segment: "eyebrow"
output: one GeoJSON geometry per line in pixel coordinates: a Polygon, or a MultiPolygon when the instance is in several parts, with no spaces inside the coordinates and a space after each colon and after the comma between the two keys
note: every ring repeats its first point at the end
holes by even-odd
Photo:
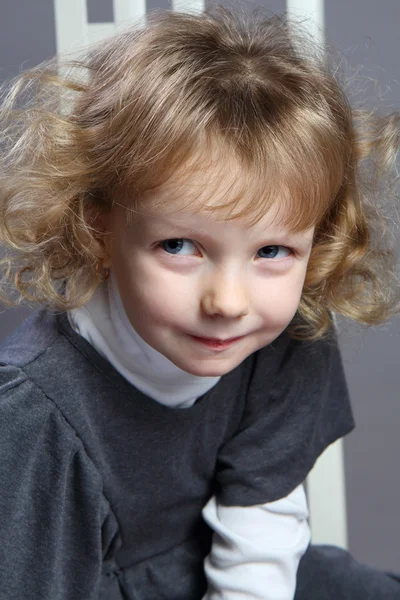
{"type": "MultiPolygon", "coordinates": [[[[147,226],[149,228],[159,229],[159,228],[167,226],[172,229],[178,229],[186,232],[189,234],[197,234],[201,231],[199,228],[195,228],[191,225],[182,221],[176,221],[172,218],[167,216],[164,217],[148,215],[150,216],[147,226]]],[[[211,236],[209,236],[211,240],[211,236]]]]}
{"type": "MultiPolygon", "coordinates": [[[[150,230],[153,226],[156,230],[166,226],[172,231],[171,236],[176,229],[182,237],[195,238],[200,237],[209,242],[215,242],[215,238],[211,235],[203,228],[195,228],[187,223],[176,221],[173,218],[166,216],[155,216],[150,218],[148,226],[150,230]]],[[[259,238],[271,237],[277,244],[298,246],[301,247],[307,247],[310,242],[310,238],[304,236],[303,232],[296,233],[283,230],[270,235],[266,232],[260,231],[259,238]]],[[[264,245],[270,245],[264,242],[264,245]]]]}

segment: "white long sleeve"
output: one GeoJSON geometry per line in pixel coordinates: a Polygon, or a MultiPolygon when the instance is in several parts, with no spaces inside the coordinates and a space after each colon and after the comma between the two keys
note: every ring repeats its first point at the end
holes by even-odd
{"type": "Polygon", "coordinates": [[[296,584],[296,575],[299,562],[309,543],[310,537],[307,502],[304,487],[301,485],[285,498],[259,506],[242,507],[220,506],[213,496],[202,511],[204,519],[214,531],[212,549],[205,561],[205,571],[208,582],[208,591],[202,600],[293,600],[296,584]]]}

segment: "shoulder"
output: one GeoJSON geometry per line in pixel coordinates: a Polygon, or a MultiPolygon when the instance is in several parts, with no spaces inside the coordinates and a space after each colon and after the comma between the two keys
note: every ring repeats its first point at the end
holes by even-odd
{"type": "Polygon", "coordinates": [[[44,502],[63,503],[66,481],[80,481],[80,489],[85,490],[85,495],[100,498],[102,491],[102,479],[98,469],[88,454],[84,443],[69,420],[65,417],[54,402],[25,373],[22,368],[11,365],[1,365],[0,370],[0,486],[3,491],[0,500],[0,513],[11,514],[13,503],[17,506],[35,495],[44,502]]]}
{"type": "Polygon", "coordinates": [[[260,393],[265,399],[265,394],[268,389],[268,396],[278,393],[281,398],[288,396],[289,392],[293,398],[298,397],[306,391],[308,400],[315,394],[319,395],[325,390],[335,390],[339,393],[344,392],[347,396],[347,390],[340,352],[335,332],[331,329],[326,336],[316,341],[292,339],[285,330],[274,342],[258,351],[255,356],[254,369],[251,384],[251,389],[255,394],[260,393]]]}
{"type": "Polygon", "coordinates": [[[261,418],[271,438],[279,439],[279,435],[292,443],[295,438],[307,440],[312,436],[320,453],[324,447],[353,430],[354,422],[346,379],[335,331],[331,329],[326,336],[315,341],[297,340],[292,338],[285,332],[273,343],[259,351],[255,361],[255,365],[247,396],[247,416],[252,422],[261,418]]]}
{"type": "Polygon", "coordinates": [[[233,437],[224,445],[219,454],[219,470],[217,478],[221,487],[220,501],[227,505],[250,505],[262,504],[283,498],[303,482],[318,457],[329,444],[348,433],[354,426],[354,422],[339,350],[334,333],[315,342],[294,340],[285,332],[276,341],[254,354],[253,370],[247,391],[246,406],[239,426],[233,437]]]}
{"type": "Polygon", "coordinates": [[[76,445],[75,437],[55,405],[29,375],[27,367],[36,362],[52,347],[58,335],[54,320],[51,314],[44,310],[34,313],[19,327],[0,344],[0,423],[2,431],[0,445],[10,438],[14,440],[20,438],[22,443],[28,443],[28,439],[44,428],[48,428],[51,420],[53,430],[58,432],[58,438],[63,432],[66,441],[70,438],[71,447],[76,445]]]}
{"type": "MultiPolygon", "coordinates": [[[[45,461],[51,458],[54,462],[57,456],[60,461],[68,461],[70,456],[80,449],[81,445],[79,440],[71,427],[55,405],[32,380],[28,378],[22,369],[13,365],[0,365],[0,453],[6,459],[18,460],[23,468],[24,460],[39,459],[45,461]]],[[[6,465],[3,459],[2,468],[6,465]]]]}
{"type": "Polygon", "coordinates": [[[60,335],[58,329],[55,316],[46,310],[42,309],[33,313],[18,327],[0,343],[0,365],[13,365],[19,367],[23,367],[33,361],[53,345],[60,335]]]}
{"type": "Polygon", "coordinates": [[[40,311],[33,314],[0,345],[0,453],[7,458],[1,464],[4,468],[8,460],[15,452],[15,460],[21,463],[22,469],[24,460],[32,460],[35,455],[37,460],[68,462],[70,456],[82,449],[82,444],[75,431],[56,403],[56,398],[49,397],[44,389],[30,374],[33,365],[41,365],[45,362],[57,364],[60,371],[59,352],[52,351],[57,342],[61,337],[56,324],[55,317],[46,311],[40,311]]]}
{"type": "Polygon", "coordinates": [[[337,360],[340,355],[336,334],[334,329],[330,329],[324,337],[314,340],[308,340],[296,339],[290,336],[286,330],[275,340],[270,344],[260,349],[256,354],[256,362],[264,365],[277,372],[283,368],[289,367],[292,368],[297,365],[312,364],[320,366],[327,364],[333,360],[337,360]]]}
{"type": "Polygon", "coordinates": [[[81,406],[87,398],[96,373],[100,377],[96,362],[101,358],[91,346],[70,328],[66,314],[55,314],[43,309],[34,313],[19,327],[0,344],[0,396],[13,389],[12,396],[20,399],[16,406],[21,406],[25,397],[35,398],[37,403],[52,410],[58,409],[70,421],[69,406],[72,398],[79,397],[81,406]]]}

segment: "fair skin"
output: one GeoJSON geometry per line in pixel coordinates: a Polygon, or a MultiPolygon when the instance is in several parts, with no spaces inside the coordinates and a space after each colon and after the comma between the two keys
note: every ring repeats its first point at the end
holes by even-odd
{"type": "MultiPolygon", "coordinates": [[[[313,240],[313,228],[301,232],[291,233],[283,225],[277,210],[271,209],[254,225],[242,218],[229,221],[190,205],[184,206],[169,189],[157,191],[157,200],[166,200],[156,208],[151,196],[146,201],[146,213],[127,224],[125,207],[116,203],[105,218],[107,261],[113,272],[127,316],[137,333],[151,346],[183,370],[197,376],[221,376],[235,368],[248,356],[277,338],[289,324],[298,308],[313,240]]],[[[223,195],[213,189],[213,202],[220,202],[223,195]]],[[[204,197],[207,197],[207,184],[204,182],[204,197]]],[[[186,187],[186,198],[191,191],[186,187]]]]}

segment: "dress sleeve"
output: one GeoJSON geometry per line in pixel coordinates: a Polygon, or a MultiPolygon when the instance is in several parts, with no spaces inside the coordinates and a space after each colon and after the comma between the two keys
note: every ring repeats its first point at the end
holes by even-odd
{"type": "Polygon", "coordinates": [[[2,600],[13,600],[25,598],[32,600],[95,600],[98,596],[102,561],[101,524],[105,516],[100,477],[75,434],[49,399],[16,368],[3,366],[0,370],[0,593],[2,600]]]}
{"type": "Polygon", "coordinates": [[[253,374],[250,382],[244,411],[240,424],[235,433],[220,449],[216,475],[216,494],[220,503],[227,506],[247,506],[263,504],[283,498],[303,482],[318,457],[328,445],[352,430],[354,423],[340,354],[335,334],[331,332],[329,336],[314,342],[293,340],[285,332],[273,343],[256,353],[253,374]]]}

